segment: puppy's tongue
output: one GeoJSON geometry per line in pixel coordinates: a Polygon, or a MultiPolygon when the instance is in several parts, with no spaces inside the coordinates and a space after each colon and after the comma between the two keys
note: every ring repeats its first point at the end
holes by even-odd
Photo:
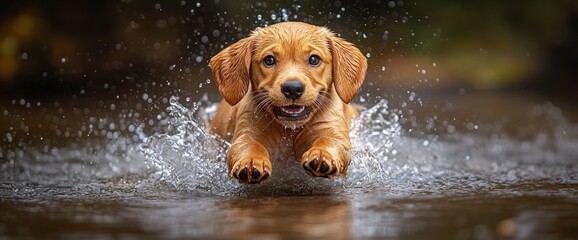
{"type": "Polygon", "coordinates": [[[279,107],[285,112],[291,114],[299,113],[303,111],[305,108],[304,106],[294,105],[288,105],[290,106],[285,106],[279,107]]]}

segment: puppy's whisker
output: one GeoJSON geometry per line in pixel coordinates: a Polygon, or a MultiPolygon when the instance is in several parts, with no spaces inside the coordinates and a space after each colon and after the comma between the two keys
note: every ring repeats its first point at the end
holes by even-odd
{"type": "Polygon", "coordinates": [[[267,103],[267,99],[265,98],[261,99],[258,102],[258,103],[256,107],[256,112],[258,112],[262,111],[264,107],[267,103]]]}
{"type": "Polygon", "coordinates": [[[267,99],[264,99],[260,105],[262,105],[258,108],[258,112],[260,113],[258,120],[259,122],[263,117],[267,116],[267,113],[266,108],[269,108],[271,106],[271,102],[270,99],[266,98],[267,99]]]}
{"type": "Polygon", "coordinates": [[[304,124],[306,125],[303,125],[305,130],[308,132],[311,132],[311,130],[308,125],[309,124],[304,124]]]}
{"type": "Polygon", "coordinates": [[[267,91],[257,91],[253,93],[253,98],[256,103],[257,103],[255,109],[255,114],[260,117],[258,117],[257,121],[261,121],[262,118],[267,115],[267,113],[266,109],[270,107],[272,104],[267,91]]]}
{"type": "Polygon", "coordinates": [[[271,119],[267,125],[266,124],[265,129],[267,129],[271,124],[272,123],[276,120],[273,118],[271,118],[271,119]]]}
{"type": "Polygon", "coordinates": [[[267,102],[263,101],[261,102],[260,102],[258,107],[255,108],[257,109],[253,112],[260,118],[256,119],[259,121],[262,117],[266,115],[266,112],[264,110],[266,103],[267,102]]]}
{"type": "Polygon", "coordinates": [[[318,98],[312,103],[320,110],[318,111],[322,111],[329,107],[331,102],[330,100],[329,102],[328,92],[324,91],[323,91],[319,93],[318,98]]]}
{"type": "Polygon", "coordinates": [[[263,110],[264,104],[265,106],[267,102],[271,100],[268,99],[268,93],[265,91],[257,91],[253,93],[253,100],[257,103],[256,110],[259,111],[263,110]]]}

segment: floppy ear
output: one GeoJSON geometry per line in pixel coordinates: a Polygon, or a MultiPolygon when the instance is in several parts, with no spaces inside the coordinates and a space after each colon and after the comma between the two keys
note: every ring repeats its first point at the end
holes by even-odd
{"type": "Polygon", "coordinates": [[[252,50],[252,41],[251,37],[247,37],[227,47],[212,58],[209,63],[212,72],[219,91],[226,101],[232,106],[236,105],[245,95],[248,91],[250,80],[250,70],[252,50]]]}
{"type": "Polygon", "coordinates": [[[328,39],[331,55],[332,53],[333,75],[333,81],[338,95],[343,102],[347,103],[351,102],[355,95],[361,87],[365,79],[367,68],[367,61],[364,55],[352,44],[336,36],[332,36],[328,39]]]}

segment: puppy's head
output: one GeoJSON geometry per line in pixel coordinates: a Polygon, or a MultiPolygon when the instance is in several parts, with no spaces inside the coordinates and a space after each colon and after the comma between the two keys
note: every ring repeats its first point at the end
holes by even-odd
{"type": "Polygon", "coordinates": [[[352,44],[336,36],[332,32],[325,28],[297,22],[287,22],[276,24],[257,30],[249,37],[242,39],[223,50],[211,59],[210,64],[216,83],[221,94],[229,104],[236,105],[250,90],[256,111],[266,111],[279,123],[288,127],[298,127],[309,121],[317,112],[321,111],[334,101],[341,101],[348,103],[352,100],[364,81],[367,67],[367,60],[359,50],[352,44]],[[332,87],[340,98],[332,99],[332,87]]]}

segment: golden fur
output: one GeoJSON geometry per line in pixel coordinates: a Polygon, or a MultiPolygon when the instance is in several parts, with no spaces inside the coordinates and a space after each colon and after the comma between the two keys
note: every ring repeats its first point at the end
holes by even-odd
{"type": "Polygon", "coordinates": [[[230,175],[243,183],[258,183],[270,177],[272,173],[271,159],[289,157],[281,155],[288,146],[293,154],[298,158],[309,175],[316,177],[333,177],[345,174],[350,161],[350,148],[349,129],[350,121],[358,113],[349,103],[354,97],[364,81],[367,67],[367,60],[354,45],[338,37],[328,29],[298,22],[286,22],[272,25],[255,31],[249,36],[229,46],[212,58],[209,64],[220,92],[224,99],[220,104],[210,126],[212,132],[217,134],[232,143],[227,160],[230,175]],[[291,88],[283,90],[289,80],[304,88],[291,88]],[[299,98],[288,94],[295,94],[299,91],[299,98]]]}

